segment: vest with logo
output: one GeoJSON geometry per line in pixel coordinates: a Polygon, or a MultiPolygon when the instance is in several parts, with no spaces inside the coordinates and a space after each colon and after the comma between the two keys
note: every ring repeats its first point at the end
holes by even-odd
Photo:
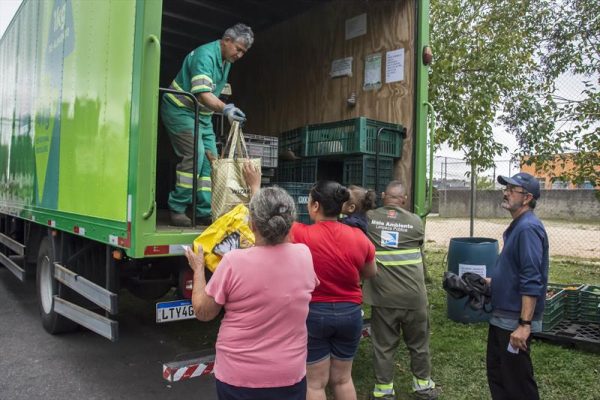
{"type": "Polygon", "coordinates": [[[364,302],[371,305],[382,307],[409,309],[413,310],[425,308],[427,304],[427,297],[424,279],[423,259],[421,247],[424,239],[424,229],[422,221],[418,216],[399,207],[386,206],[367,212],[368,235],[376,248],[376,256],[378,271],[376,276],[365,281],[363,285],[364,302]]]}

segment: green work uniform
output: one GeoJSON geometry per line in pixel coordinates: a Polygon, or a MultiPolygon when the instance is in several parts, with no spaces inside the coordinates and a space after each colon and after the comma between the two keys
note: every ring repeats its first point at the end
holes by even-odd
{"type": "Polygon", "coordinates": [[[424,238],[424,229],[422,221],[418,216],[399,207],[386,206],[367,212],[367,234],[376,247],[377,275],[363,283],[364,302],[372,306],[371,335],[374,352],[375,388],[373,394],[375,398],[393,394],[393,380],[396,351],[401,335],[410,353],[414,390],[426,389],[435,386],[430,377],[431,370],[429,348],[429,323],[427,307],[428,303],[424,277],[422,246],[424,238]]]}
{"type": "MultiPolygon", "coordinates": [[[[188,204],[192,204],[194,108],[194,104],[191,99],[182,95],[168,93],[163,95],[161,105],[161,117],[170,137],[175,153],[183,159],[176,166],[176,185],[174,190],[170,192],[168,204],[171,210],[178,213],[184,213],[188,204]]],[[[212,92],[217,98],[226,84],[231,64],[222,59],[220,41],[217,40],[199,47],[186,56],[181,69],[171,84],[169,88],[174,90],[190,92],[195,95],[205,92],[212,92]]],[[[198,178],[197,204],[196,208],[198,217],[208,217],[211,213],[211,165],[205,154],[207,150],[216,156],[217,152],[215,135],[212,124],[212,111],[200,104],[200,112],[198,118],[200,137],[198,141],[198,178]]]]}

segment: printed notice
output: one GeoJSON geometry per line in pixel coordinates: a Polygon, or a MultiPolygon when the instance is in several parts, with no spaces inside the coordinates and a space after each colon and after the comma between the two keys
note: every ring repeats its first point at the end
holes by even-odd
{"type": "Polygon", "coordinates": [[[459,272],[458,274],[461,278],[464,273],[469,272],[477,274],[482,277],[486,278],[486,265],[480,265],[460,264],[459,262],[459,272]]]}
{"type": "Polygon", "coordinates": [[[353,57],[348,57],[346,58],[338,59],[333,61],[332,63],[330,75],[331,77],[352,76],[352,65],[353,57]]]}
{"type": "Polygon", "coordinates": [[[367,14],[366,13],[359,15],[350,19],[346,20],[345,25],[345,39],[347,40],[364,35],[367,31],[367,14]]]}
{"type": "Polygon", "coordinates": [[[382,84],[381,81],[381,67],[382,53],[377,53],[366,56],[365,63],[365,74],[363,88],[365,90],[374,90],[380,88],[382,84]]]}
{"type": "Polygon", "coordinates": [[[404,80],[404,49],[397,49],[399,50],[390,51],[386,53],[386,83],[390,83],[404,80]]]}

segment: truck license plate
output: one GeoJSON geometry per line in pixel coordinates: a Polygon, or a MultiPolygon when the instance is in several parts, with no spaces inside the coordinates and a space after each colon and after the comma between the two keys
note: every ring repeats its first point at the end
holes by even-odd
{"type": "Polygon", "coordinates": [[[195,317],[194,311],[190,300],[179,300],[175,301],[156,303],[156,322],[159,323],[171,322],[181,320],[192,319],[196,318],[195,317]]]}

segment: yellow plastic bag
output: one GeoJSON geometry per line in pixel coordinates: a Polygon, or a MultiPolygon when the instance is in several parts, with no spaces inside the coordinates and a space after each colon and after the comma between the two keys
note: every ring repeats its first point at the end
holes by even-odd
{"type": "Polygon", "coordinates": [[[252,247],[255,242],[255,237],[249,226],[249,210],[245,205],[239,204],[230,211],[224,214],[215,221],[194,240],[193,245],[194,252],[198,254],[198,248],[200,244],[203,249],[206,267],[211,271],[214,272],[223,256],[227,252],[236,248],[245,248],[252,247]]]}

